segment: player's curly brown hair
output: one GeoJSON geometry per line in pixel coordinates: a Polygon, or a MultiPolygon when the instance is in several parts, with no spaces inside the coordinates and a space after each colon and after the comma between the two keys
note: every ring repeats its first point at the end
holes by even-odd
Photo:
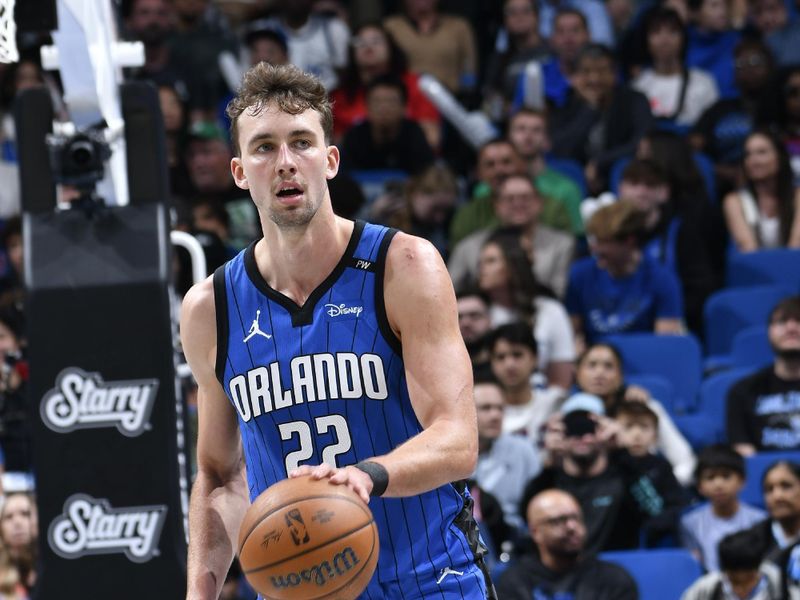
{"type": "Polygon", "coordinates": [[[299,114],[310,109],[318,112],[326,143],[329,144],[332,136],[333,122],[332,110],[325,87],[317,78],[292,65],[272,65],[261,61],[245,73],[238,94],[227,104],[226,113],[231,122],[230,130],[232,143],[237,156],[241,155],[238,137],[238,118],[246,109],[256,115],[270,103],[274,102],[283,111],[290,114],[299,114]]]}

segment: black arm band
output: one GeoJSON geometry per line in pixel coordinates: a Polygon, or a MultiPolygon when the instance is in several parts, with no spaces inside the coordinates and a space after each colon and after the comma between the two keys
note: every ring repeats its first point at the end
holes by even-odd
{"type": "Polygon", "coordinates": [[[389,483],[389,476],[388,472],[384,466],[378,463],[370,461],[362,461],[354,465],[354,466],[368,475],[372,481],[373,486],[369,496],[376,497],[381,497],[387,488],[389,483]]]}

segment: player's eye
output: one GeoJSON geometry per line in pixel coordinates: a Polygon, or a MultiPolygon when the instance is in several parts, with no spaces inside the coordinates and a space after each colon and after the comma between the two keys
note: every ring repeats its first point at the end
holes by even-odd
{"type": "Polygon", "coordinates": [[[309,141],[304,139],[300,139],[302,140],[297,140],[295,143],[296,147],[300,148],[301,149],[306,149],[310,147],[311,145],[309,141]]]}

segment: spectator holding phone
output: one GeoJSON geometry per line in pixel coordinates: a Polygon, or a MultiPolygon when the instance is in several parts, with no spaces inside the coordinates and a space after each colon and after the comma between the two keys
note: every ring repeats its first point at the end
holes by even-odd
{"type": "Polygon", "coordinates": [[[580,505],[586,525],[586,540],[585,551],[590,554],[601,551],[638,548],[642,528],[649,519],[660,516],[669,504],[659,494],[656,487],[646,474],[641,471],[626,450],[615,448],[619,425],[606,416],[602,399],[591,394],[577,393],[566,400],[558,413],[548,420],[544,443],[552,464],[527,484],[520,507],[523,515],[531,498],[544,490],[557,488],[573,495],[580,505]]]}

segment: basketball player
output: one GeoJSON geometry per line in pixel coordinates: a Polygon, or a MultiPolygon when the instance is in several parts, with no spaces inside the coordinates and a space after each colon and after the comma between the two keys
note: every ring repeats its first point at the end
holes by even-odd
{"type": "Polygon", "coordinates": [[[339,152],[330,142],[332,118],[324,87],[315,78],[292,67],[260,64],[247,71],[239,94],[228,106],[236,155],[230,165],[237,186],[249,190],[259,214],[264,236],[187,294],[182,310],[181,329],[184,350],[199,386],[198,474],[191,498],[188,599],[216,599],[232,559],[241,519],[250,501],[280,479],[305,475],[350,487],[370,504],[380,532],[380,556],[376,573],[362,597],[374,599],[486,599],[494,591],[483,571],[482,551],[464,484],[454,482],[470,476],[476,463],[477,437],[469,358],[459,332],[455,297],[445,266],[433,246],[421,239],[374,225],[344,220],[333,213],[326,181],[338,174],[339,152]]]}

